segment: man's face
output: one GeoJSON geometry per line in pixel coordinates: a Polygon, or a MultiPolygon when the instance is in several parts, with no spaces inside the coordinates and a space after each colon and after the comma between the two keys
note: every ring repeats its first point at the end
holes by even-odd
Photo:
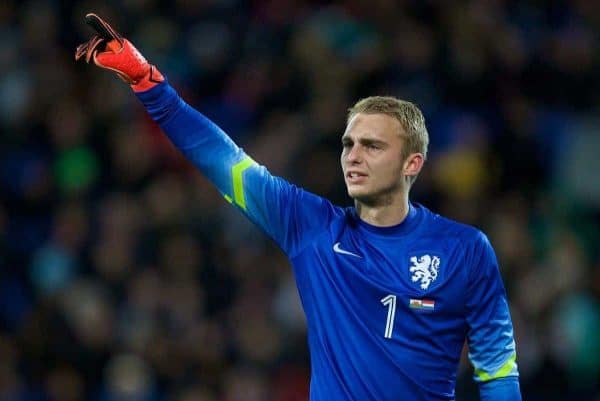
{"type": "Polygon", "coordinates": [[[393,199],[397,194],[405,190],[404,170],[403,149],[404,143],[401,135],[402,129],[399,121],[393,117],[383,114],[370,114],[358,113],[349,121],[342,139],[343,150],[341,156],[341,164],[349,196],[360,202],[376,205],[389,199],[393,199]]]}

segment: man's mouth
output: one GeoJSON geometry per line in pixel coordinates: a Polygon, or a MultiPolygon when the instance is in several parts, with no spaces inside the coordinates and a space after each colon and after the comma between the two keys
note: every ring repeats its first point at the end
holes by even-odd
{"type": "Polygon", "coordinates": [[[361,182],[365,180],[367,176],[366,174],[359,172],[351,171],[353,172],[347,172],[346,177],[348,183],[356,184],[361,182]]]}

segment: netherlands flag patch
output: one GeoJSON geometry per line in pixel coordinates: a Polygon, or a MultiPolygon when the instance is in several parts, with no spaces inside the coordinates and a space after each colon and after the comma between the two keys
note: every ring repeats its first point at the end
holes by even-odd
{"type": "Polygon", "coordinates": [[[435,307],[435,301],[430,299],[410,299],[409,303],[409,307],[412,309],[433,310],[435,307]]]}

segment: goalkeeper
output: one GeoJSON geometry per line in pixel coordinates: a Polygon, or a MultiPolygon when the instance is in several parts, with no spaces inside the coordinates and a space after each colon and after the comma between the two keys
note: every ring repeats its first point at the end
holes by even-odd
{"type": "Polygon", "coordinates": [[[217,126],[181,99],[157,68],[147,62],[134,46],[95,14],[87,14],[86,20],[98,33],[77,48],[75,56],[114,72],[129,84],[148,112],[178,148],[218,189],[228,201],[256,224],[281,247],[291,262],[307,322],[311,364],[310,401],[353,400],[451,401],[455,399],[455,384],[462,347],[466,339],[482,401],[521,401],[511,318],[495,254],[486,236],[475,228],[444,218],[409,200],[409,192],[426,159],[428,135],[422,113],[414,104],[391,97],[369,97],[358,102],[349,110],[346,128],[342,138],[341,166],[348,194],[354,201],[354,207],[343,208],[272,175],[243,151],[217,126]]]}

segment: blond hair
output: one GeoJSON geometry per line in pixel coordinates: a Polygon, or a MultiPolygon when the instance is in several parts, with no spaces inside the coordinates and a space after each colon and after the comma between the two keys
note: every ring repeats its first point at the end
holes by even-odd
{"type": "MultiPolygon", "coordinates": [[[[414,103],[389,96],[371,96],[360,100],[348,109],[347,124],[357,113],[372,114],[384,114],[393,117],[399,121],[403,131],[402,135],[405,140],[402,157],[405,159],[412,153],[421,153],[426,160],[429,138],[425,123],[424,117],[421,111],[414,103]]],[[[416,175],[410,178],[411,185],[416,178],[416,175]]]]}

